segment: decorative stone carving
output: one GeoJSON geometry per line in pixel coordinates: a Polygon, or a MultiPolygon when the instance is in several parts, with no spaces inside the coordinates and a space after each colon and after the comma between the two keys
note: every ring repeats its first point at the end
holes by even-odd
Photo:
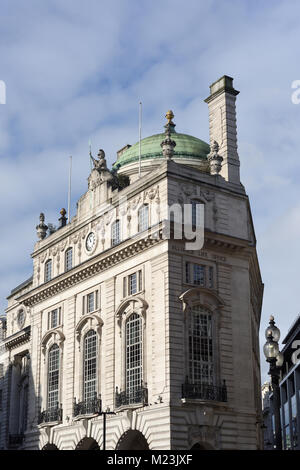
{"type": "Polygon", "coordinates": [[[91,154],[90,155],[93,164],[93,168],[90,175],[88,179],[88,186],[90,190],[94,190],[94,189],[105,181],[113,181],[113,176],[107,168],[107,166],[105,157],[105,153],[101,148],[98,153],[99,160],[93,158],[91,154]]]}
{"type": "Polygon", "coordinates": [[[210,166],[210,173],[213,175],[218,175],[221,170],[222,166],[223,157],[218,154],[219,148],[219,147],[218,143],[214,140],[211,146],[211,151],[209,155],[208,154],[208,159],[210,166]]]}
{"type": "Polygon", "coordinates": [[[38,238],[42,240],[43,239],[46,237],[46,233],[48,229],[48,226],[44,223],[45,219],[44,213],[41,213],[40,216],[40,223],[36,226],[37,234],[38,238]]]}
{"type": "Polygon", "coordinates": [[[176,145],[176,143],[171,137],[170,129],[168,128],[166,131],[166,135],[164,140],[161,142],[162,152],[164,157],[168,160],[172,159],[172,158],[174,154],[174,149],[176,145]]]}

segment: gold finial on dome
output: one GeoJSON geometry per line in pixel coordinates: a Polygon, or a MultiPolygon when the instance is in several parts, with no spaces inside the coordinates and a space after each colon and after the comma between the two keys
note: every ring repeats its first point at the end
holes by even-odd
{"type": "Polygon", "coordinates": [[[168,110],[165,116],[167,118],[168,122],[168,124],[171,124],[172,123],[173,125],[172,120],[174,117],[173,111],[172,110],[168,110]]]}

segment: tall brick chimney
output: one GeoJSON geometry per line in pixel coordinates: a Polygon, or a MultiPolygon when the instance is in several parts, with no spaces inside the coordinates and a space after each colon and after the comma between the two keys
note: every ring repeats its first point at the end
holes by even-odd
{"type": "Polygon", "coordinates": [[[219,153],[223,158],[222,167],[220,173],[227,181],[240,185],[240,175],[239,168],[240,164],[237,149],[236,107],[235,106],[236,97],[239,92],[233,88],[233,78],[225,75],[210,86],[210,96],[204,100],[208,104],[209,114],[210,146],[215,140],[219,145],[219,153]]]}

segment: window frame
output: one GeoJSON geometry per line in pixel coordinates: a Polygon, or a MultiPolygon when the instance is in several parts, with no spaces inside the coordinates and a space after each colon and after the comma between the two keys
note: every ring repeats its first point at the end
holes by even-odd
{"type": "Polygon", "coordinates": [[[65,252],[65,272],[66,272],[70,271],[73,267],[73,247],[69,247],[65,252]],[[68,258],[70,252],[71,254],[71,262],[68,258]],[[69,265],[70,262],[70,267],[69,265]]]}
{"type": "Polygon", "coordinates": [[[44,282],[49,282],[52,278],[52,259],[50,258],[45,262],[44,271],[44,282]],[[50,269],[48,269],[48,266],[50,266],[50,269]]]}
{"type": "Polygon", "coordinates": [[[91,327],[84,335],[82,341],[83,341],[82,364],[82,392],[81,390],[82,397],[82,401],[87,401],[91,399],[96,397],[98,393],[98,356],[99,347],[98,344],[98,336],[96,331],[91,327]],[[87,342],[86,342],[88,335],[90,338],[93,336],[95,343],[95,352],[94,357],[88,359],[88,361],[95,360],[95,376],[93,380],[94,382],[94,395],[87,398],[86,387],[89,382],[90,384],[92,380],[87,381],[85,377],[86,371],[86,363],[87,365],[86,354],[87,342]]]}
{"type": "Polygon", "coordinates": [[[150,226],[149,219],[149,205],[147,204],[143,204],[138,210],[138,233],[144,232],[144,231],[148,230],[150,226]],[[141,227],[141,221],[144,225],[146,219],[146,225],[141,227]],[[147,217],[145,217],[144,211],[146,211],[147,215],[147,217]]]}
{"type": "Polygon", "coordinates": [[[121,224],[120,219],[116,219],[112,224],[111,229],[111,245],[112,247],[117,246],[120,242],[121,244],[121,224]],[[116,229],[116,234],[115,232],[116,229]],[[117,237],[116,235],[117,233],[117,237]]]}
{"type": "MultiPolygon", "coordinates": [[[[61,368],[61,353],[59,345],[57,343],[53,343],[49,348],[47,352],[47,385],[46,404],[46,408],[47,410],[51,409],[55,409],[55,406],[51,407],[50,406],[50,389],[49,391],[50,383],[50,372],[51,360],[50,355],[54,348],[57,353],[58,361],[57,359],[58,364],[57,368],[51,371],[52,373],[57,372],[57,388],[55,389],[55,393],[57,393],[57,397],[56,406],[59,407],[60,405],[60,390],[61,368]]],[[[52,389],[52,393],[53,395],[53,391],[52,389]]]]}

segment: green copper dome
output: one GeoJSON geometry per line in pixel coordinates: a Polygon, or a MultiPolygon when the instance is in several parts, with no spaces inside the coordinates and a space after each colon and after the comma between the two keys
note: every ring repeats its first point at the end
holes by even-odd
{"type": "MultiPolygon", "coordinates": [[[[183,158],[202,160],[207,160],[207,155],[210,151],[209,145],[203,141],[195,137],[173,131],[171,135],[172,139],[176,141],[176,146],[174,149],[174,159],[183,158]]],[[[141,139],[141,160],[159,158],[163,158],[162,149],[160,144],[165,139],[166,135],[165,132],[141,139]]],[[[120,167],[139,160],[139,141],[137,143],[125,150],[114,164],[114,167],[120,167]]]]}

